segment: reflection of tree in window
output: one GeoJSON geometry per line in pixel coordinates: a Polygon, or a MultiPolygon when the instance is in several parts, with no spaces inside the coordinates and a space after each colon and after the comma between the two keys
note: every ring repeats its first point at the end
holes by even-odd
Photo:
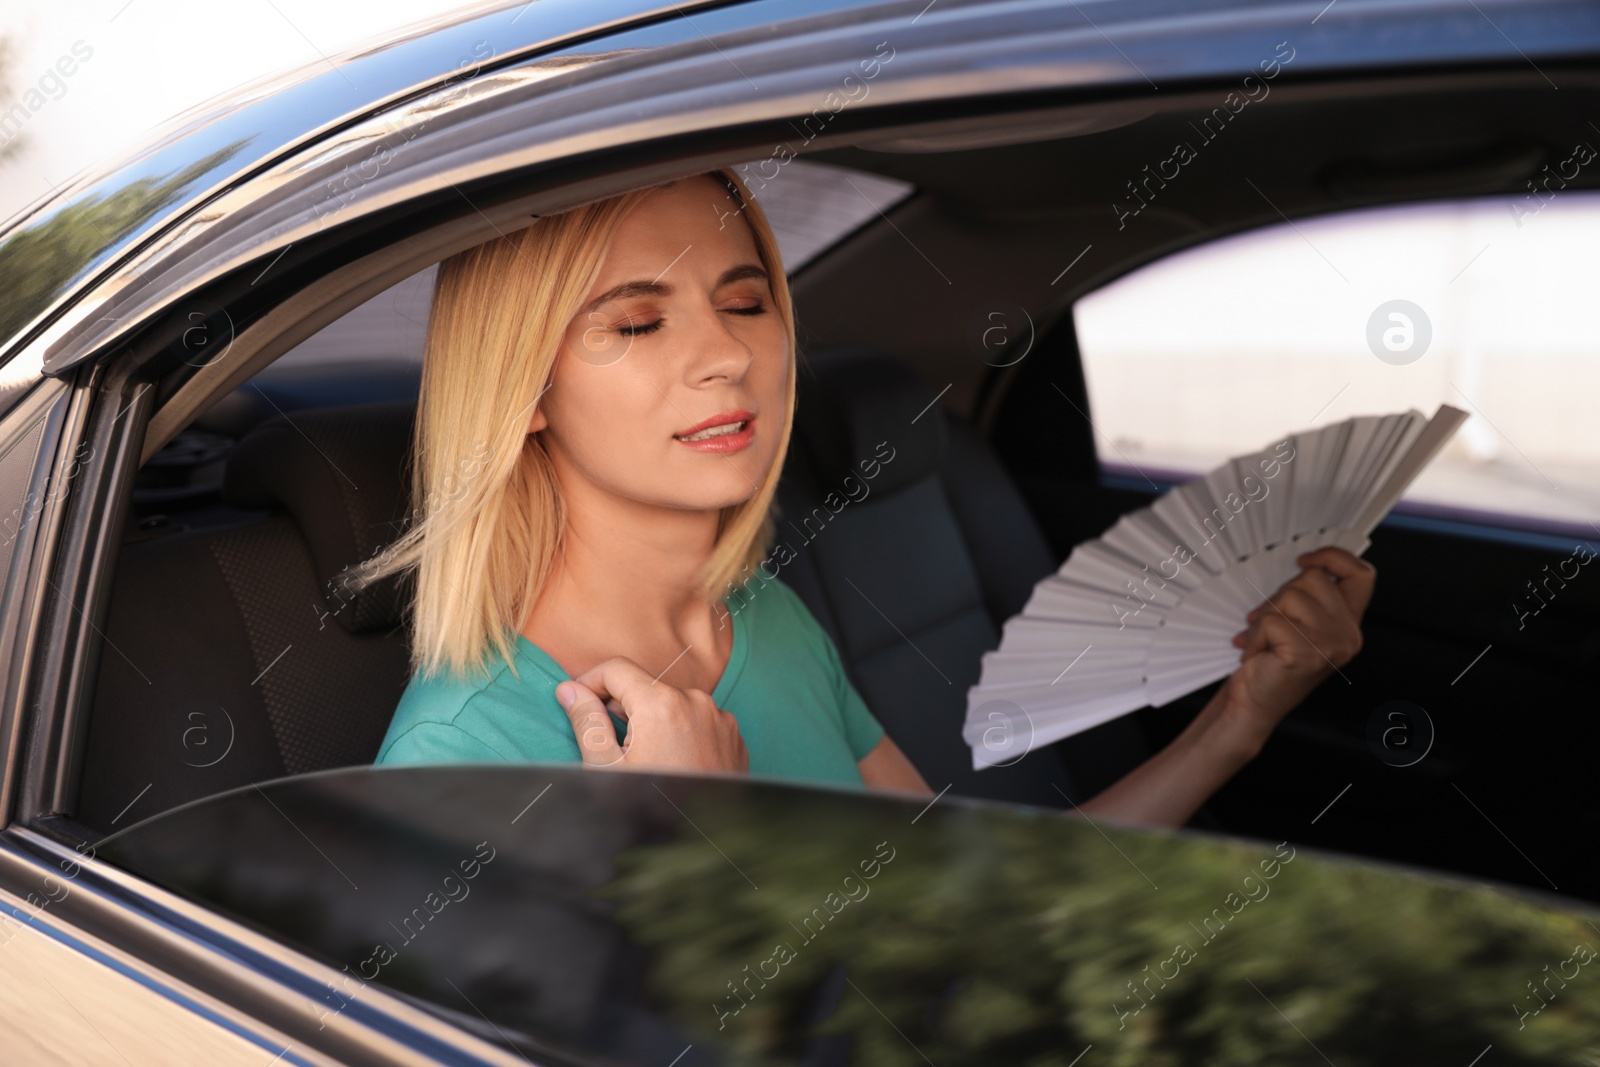
{"type": "Polygon", "coordinates": [[[119,241],[159,210],[182,196],[190,184],[239,151],[247,143],[240,139],[166,177],[149,176],[132,182],[105,198],[96,197],[68,205],[45,219],[10,235],[0,246],[0,279],[4,279],[5,301],[0,306],[0,342],[7,340],[48,306],[62,288],[102,252],[119,241]]]}
{"type": "Polygon", "coordinates": [[[490,1040],[516,1041],[536,1063],[667,1063],[692,1042],[691,1062],[736,1065],[811,1063],[825,1034],[848,1043],[849,1063],[905,1067],[1010,1064],[1065,1067],[1092,1042],[1088,1064],[1170,1067],[1186,1064],[1468,1064],[1491,1044],[1496,1065],[1584,1063],[1600,1039],[1598,934],[1583,914],[1490,888],[1320,857],[1291,845],[1120,829],[1037,809],[941,800],[934,804],[727,778],[637,775],[538,765],[487,767],[465,765],[326,771],[225,793],[151,819],[97,843],[102,860],[262,929],[331,965],[334,977],[307,1002],[318,1019],[348,1010],[379,986],[423,1001],[490,1040]],[[461,897],[447,905],[428,896],[443,887],[461,897]],[[646,1046],[667,1050],[655,1059],[628,1054],[646,1046]]]}
{"type": "Polygon", "coordinates": [[[1554,1064],[1593,1044],[1600,1026],[1599,975],[1551,981],[1542,1018],[1525,982],[1536,988],[1581,943],[1600,947],[1600,936],[1579,917],[1544,912],[1491,889],[1452,887],[1317,859],[1260,845],[1119,833],[1115,850],[1081,819],[1022,820],[981,810],[944,811],[936,834],[877,809],[838,813],[839,824],[818,826],[819,807],[752,795],[742,811],[685,805],[689,819],[672,842],[636,846],[617,856],[618,878],[594,894],[617,903],[616,920],[652,954],[648,988],[657,1005],[691,1034],[730,1045],[755,1063],[786,1062],[816,1033],[851,1034],[856,1062],[892,1065],[1010,1063],[1065,1065],[1090,1042],[1103,1063],[1151,1065],[1320,1062],[1299,1032],[1283,1024],[1264,993],[1334,1062],[1383,1062],[1399,1047],[1428,1062],[1469,1061],[1488,1045],[1516,1064],[1554,1064]],[[884,838],[897,850],[862,900],[839,910],[824,932],[809,939],[796,925],[884,838]],[[794,953],[770,982],[752,977],[779,943],[794,953]],[[813,999],[838,969],[837,995],[813,999]],[[1190,947],[1175,975],[1170,964],[1180,943],[1190,947]],[[732,856],[760,887],[753,891],[728,860],[732,856]]]}

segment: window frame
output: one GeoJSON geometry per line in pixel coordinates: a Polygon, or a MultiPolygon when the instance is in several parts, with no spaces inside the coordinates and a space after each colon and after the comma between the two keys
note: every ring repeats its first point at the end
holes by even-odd
{"type": "MultiPolygon", "coordinates": [[[[43,655],[23,679],[28,689],[23,725],[33,739],[10,817],[35,826],[43,818],[86,840],[91,834],[62,815],[71,810],[85,742],[89,689],[117,553],[116,517],[128,503],[134,470],[210,403],[303,339],[396,282],[452,254],[546,214],[629,189],[749,160],[792,133],[795,110],[810,99],[778,80],[795,78],[793,46],[761,22],[774,0],[754,0],[717,9],[736,23],[723,37],[747,46],[749,61],[773,67],[767,95],[751,100],[744,74],[762,74],[763,66],[734,67],[705,34],[714,16],[621,30],[611,39],[624,46],[633,34],[676,34],[673,45],[658,43],[627,62],[568,80],[577,113],[587,93],[630,102],[626,111],[574,138],[549,111],[550,93],[479,94],[453,85],[421,98],[406,108],[356,120],[327,142],[310,145],[206,204],[207,224],[166,232],[102,281],[103,299],[86,298],[17,356],[42,355],[47,378],[104,363],[102,383],[81,401],[83,425],[72,442],[93,441],[98,452],[74,485],[62,559],[50,584],[68,595],[47,598],[24,620],[43,655]],[[231,308],[244,306],[227,360],[210,363],[182,382],[149,378],[159,356],[183,334],[191,308],[231,308]],[[326,184],[349,170],[349,147],[412,131],[409,166],[359,185],[333,225],[323,226],[326,184]],[[662,127],[640,121],[638,101],[650,101],[672,119],[662,127]],[[127,451],[131,441],[143,441],[137,462],[127,451]]],[[[1105,105],[1072,101],[1070,70],[1066,100],[1046,86],[1017,97],[1002,65],[952,99],[938,73],[950,60],[944,46],[980,33],[1026,57],[1038,42],[1017,19],[1001,23],[973,6],[950,22],[930,21],[906,39],[899,67],[885,66],[881,87],[897,105],[841,111],[837,125],[815,138],[818,149],[925,132],[971,137],[970,127],[987,125],[989,138],[1037,139],[1056,122],[1074,129],[1083,111],[1105,105]]],[[[838,55],[872,55],[871,40],[898,8],[890,3],[868,8],[876,20],[845,4],[809,19],[801,70],[824,86],[838,79],[838,55]]],[[[544,54],[521,69],[553,59],[544,54]]]]}
{"type": "MultiPolygon", "coordinates": [[[[80,346],[51,361],[38,392],[55,391],[70,402],[42,477],[65,468],[78,445],[93,444],[95,454],[35,530],[39,548],[27,559],[28,606],[9,604],[5,624],[16,636],[23,669],[12,671],[11,729],[26,732],[26,752],[5,767],[9,823],[0,834],[0,885],[29,888],[52,902],[50,920],[91,933],[136,956],[149,980],[177,999],[182,985],[222,990],[225,1002],[309,1047],[356,1063],[413,1062],[418,1049],[458,1062],[510,1064],[521,1060],[392,995],[372,990],[320,1027],[308,1009],[341,975],[288,946],[166,892],[93,857],[93,833],[69,817],[83,756],[89,702],[121,534],[118,517],[130,503],[134,473],[144,458],[209,402],[322,326],[414,271],[492,236],[534,213],[552,211],[630,188],[750,159],[788,118],[638,143],[639,162],[626,168],[578,157],[525,182],[533,188],[507,197],[503,183],[514,169],[491,171],[457,191],[469,206],[441,211],[439,196],[423,192],[389,205],[372,189],[371,214],[335,227],[321,240],[306,240],[296,262],[274,260],[277,245],[218,255],[207,262],[207,285],[168,288],[160,305],[131,313],[115,333],[77,333],[80,346]],[[276,262],[283,280],[234,339],[233,368],[190,389],[152,375],[159,356],[182,335],[184,307],[199,301],[226,306],[276,262]],[[400,224],[416,231],[371,251],[358,248],[364,235],[400,224]]],[[[875,136],[949,121],[950,101],[932,96],[861,124],[875,136]]],[[[965,100],[967,111],[1036,117],[1036,111],[999,97],[965,100]]],[[[39,351],[64,335],[58,330],[29,344],[39,351]]],[[[843,130],[818,141],[835,144],[852,136],[843,130]]],[[[685,24],[685,40],[699,31],[685,24]]]]}

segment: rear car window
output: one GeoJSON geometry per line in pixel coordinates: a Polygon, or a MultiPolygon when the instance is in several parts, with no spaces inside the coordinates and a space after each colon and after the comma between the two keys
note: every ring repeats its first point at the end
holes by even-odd
{"type": "Polygon", "coordinates": [[[1547,197],[1477,199],[1359,211],[1277,225],[1215,241],[1146,266],[1079,300],[1074,310],[1103,472],[1186,478],[1283,434],[1356,416],[1451,404],[1472,414],[1446,451],[1418,478],[1398,510],[1476,519],[1526,529],[1587,533],[1600,532],[1600,434],[1594,430],[1593,398],[1600,393],[1600,306],[1593,298],[1592,249],[1600,230],[1600,195],[1566,192],[1547,197]]]}
{"type": "Polygon", "coordinates": [[[792,275],[832,245],[910,196],[915,188],[908,182],[836,166],[792,159],[780,166],[776,158],[738,165],[736,169],[767,216],[777,238],[786,271],[792,275]]]}
{"type": "MultiPolygon", "coordinates": [[[[777,237],[786,272],[794,274],[827,249],[915,192],[910,183],[851,169],[793,159],[772,158],[739,164],[735,167],[768,218],[777,237]]],[[[314,363],[375,369],[379,364],[421,364],[437,267],[435,264],[397,284],[333,322],[285,354],[260,376],[266,383],[314,363]]]]}

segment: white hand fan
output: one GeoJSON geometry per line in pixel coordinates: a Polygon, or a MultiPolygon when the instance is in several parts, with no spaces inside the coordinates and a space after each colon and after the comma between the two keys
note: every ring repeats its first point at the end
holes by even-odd
{"type": "Polygon", "coordinates": [[[1288,437],[1269,450],[1232,459],[1204,477],[1176,487],[1146,507],[1125,515],[1100,537],[1077,545],[1061,569],[1038,582],[1022,612],[1005,622],[1000,648],[983,655],[979,684],[969,688],[964,738],[973,750],[974,768],[1013,763],[1031,749],[1077,733],[1144,706],[1160,706],[1231,674],[1243,653],[1230,643],[1250,611],[1298,573],[1297,556],[1331,544],[1359,555],[1369,547],[1368,535],[1468,415],[1444,404],[1430,421],[1417,410],[1386,416],[1363,416],[1288,437]]]}

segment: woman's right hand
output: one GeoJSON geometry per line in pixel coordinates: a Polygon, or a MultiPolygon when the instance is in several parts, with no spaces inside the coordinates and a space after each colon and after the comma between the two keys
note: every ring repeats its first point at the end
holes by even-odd
{"type": "Polygon", "coordinates": [[[748,753],[734,715],[716,707],[708,693],[694,688],[681,690],[653,678],[636,663],[624,657],[613,657],[556,686],[556,697],[571,721],[585,766],[748,773],[748,753]],[[619,744],[607,711],[607,697],[618,716],[627,722],[626,745],[619,744]]]}

